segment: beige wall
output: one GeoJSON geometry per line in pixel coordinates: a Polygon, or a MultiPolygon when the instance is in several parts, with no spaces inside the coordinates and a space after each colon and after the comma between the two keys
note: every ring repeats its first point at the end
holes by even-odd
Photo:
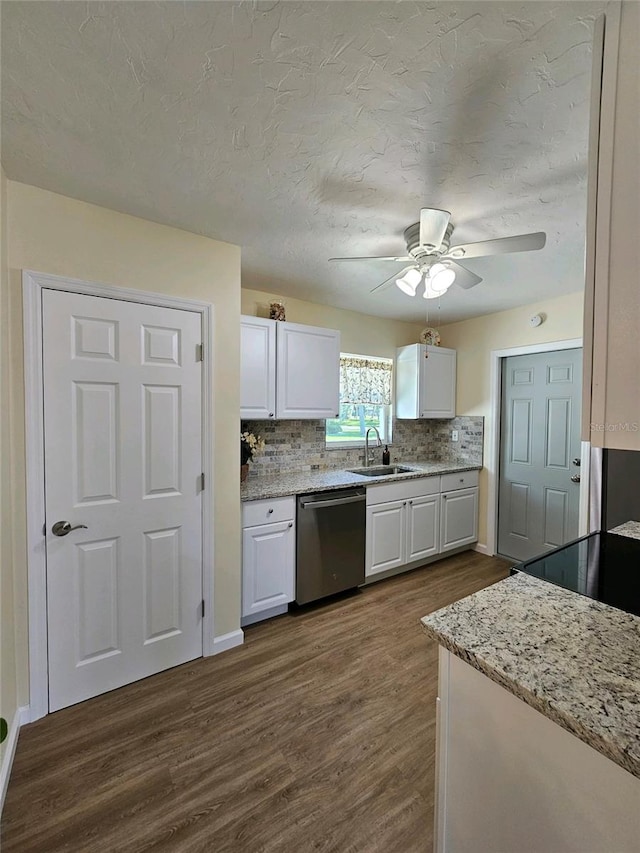
{"type": "MultiPolygon", "coordinates": [[[[578,292],[542,302],[441,327],[441,344],[457,350],[457,394],[456,415],[481,415],[485,417],[484,443],[484,458],[486,463],[488,456],[488,438],[490,430],[490,355],[493,350],[529,345],[537,343],[582,338],[583,292],[578,292]],[[529,326],[529,318],[537,312],[547,315],[542,325],[536,328],[529,326]]],[[[487,496],[488,478],[487,469],[481,471],[480,492],[479,543],[487,543],[487,496]]]]}
{"type": "Polygon", "coordinates": [[[10,304],[12,336],[12,388],[15,393],[13,412],[12,456],[14,460],[15,542],[14,551],[17,643],[19,670],[19,704],[27,702],[27,595],[24,504],[24,447],[22,343],[21,269],[25,269],[210,302],[215,305],[214,350],[214,485],[215,577],[215,632],[217,636],[239,629],[241,576],[240,561],[239,444],[239,361],[240,251],[238,247],[108,210],[26,185],[8,181],[8,230],[10,304]]]}
{"type": "Polygon", "coordinates": [[[395,357],[396,347],[418,342],[420,331],[425,324],[414,324],[381,318],[319,304],[243,288],[241,292],[241,313],[247,315],[269,317],[269,302],[282,299],[286,309],[286,319],[291,322],[341,330],[341,350],[345,352],[391,358],[395,357]]]}
{"type": "MultiPolygon", "coordinates": [[[[12,540],[12,491],[10,462],[11,454],[10,431],[11,396],[10,391],[10,351],[9,296],[7,261],[7,232],[6,181],[4,172],[0,167],[0,716],[4,717],[11,727],[18,704],[16,675],[12,540]]],[[[0,749],[0,762],[6,746],[6,740],[0,749]]]]}

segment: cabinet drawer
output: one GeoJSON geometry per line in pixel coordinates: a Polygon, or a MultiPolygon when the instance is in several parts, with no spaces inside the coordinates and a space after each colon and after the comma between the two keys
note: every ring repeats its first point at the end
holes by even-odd
{"type": "Polygon", "coordinates": [[[295,519],[295,497],[283,497],[280,498],[250,501],[244,503],[242,510],[242,528],[274,522],[286,521],[295,519]]]}
{"type": "Polygon", "coordinates": [[[369,506],[396,500],[400,500],[440,493],[440,476],[427,477],[369,486],[367,490],[367,505],[369,506]]]}
{"type": "Polygon", "coordinates": [[[469,471],[459,472],[442,475],[441,480],[441,491],[446,492],[458,489],[474,487],[478,485],[479,479],[479,471],[469,471]]]}

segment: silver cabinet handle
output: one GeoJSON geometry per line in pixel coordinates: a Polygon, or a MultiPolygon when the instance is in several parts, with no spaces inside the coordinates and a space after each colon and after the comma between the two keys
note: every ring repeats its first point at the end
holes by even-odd
{"type": "Polygon", "coordinates": [[[51,530],[52,534],[56,536],[61,537],[68,535],[72,531],[78,529],[88,529],[86,524],[80,524],[73,526],[67,521],[59,521],[54,523],[51,530]]]}
{"type": "Polygon", "coordinates": [[[289,522],[288,525],[289,528],[292,528],[293,526],[293,522],[289,522]]]}
{"type": "Polygon", "coordinates": [[[403,506],[406,506],[407,502],[408,501],[404,501],[403,504],[403,506]]]}
{"type": "Polygon", "coordinates": [[[409,503],[411,505],[413,504],[413,500],[410,500],[409,503]]]}
{"type": "Polygon", "coordinates": [[[272,514],[274,510],[272,509],[274,508],[269,508],[268,510],[268,514],[272,514]]]}
{"type": "Polygon", "coordinates": [[[274,417],[274,413],[272,411],[270,414],[269,412],[269,417],[272,418],[274,417]]]}

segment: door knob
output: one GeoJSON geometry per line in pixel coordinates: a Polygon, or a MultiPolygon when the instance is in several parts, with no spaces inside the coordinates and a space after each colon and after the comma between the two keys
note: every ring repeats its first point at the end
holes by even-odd
{"type": "Polygon", "coordinates": [[[82,528],[87,529],[87,525],[81,524],[73,526],[67,521],[59,521],[53,524],[51,531],[54,535],[60,537],[65,536],[73,530],[82,528]]]}
{"type": "Polygon", "coordinates": [[[577,457],[573,459],[572,464],[575,466],[579,467],[581,464],[581,458],[579,457],[577,457]]]}
{"type": "Polygon", "coordinates": [[[580,474],[573,474],[570,479],[574,483],[580,483],[581,479],[580,474]]]}

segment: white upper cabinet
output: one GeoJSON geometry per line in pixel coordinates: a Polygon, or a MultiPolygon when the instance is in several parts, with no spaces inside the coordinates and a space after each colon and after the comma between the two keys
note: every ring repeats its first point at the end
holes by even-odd
{"type": "Polygon", "coordinates": [[[414,344],[397,349],[396,361],[396,417],[403,419],[440,418],[453,418],[455,414],[456,384],[456,351],[452,349],[414,344]]]}
{"type": "Polygon", "coordinates": [[[339,385],[340,335],[339,331],[248,316],[242,316],[241,321],[241,418],[246,420],[277,419],[324,419],[336,417],[339,412],[339,385]]]}
{"type": "Polygon", "coordinates": [[[275,322],[268,319],[244,316],[241,323],[241,350],[240,415],[242,419],[262,419],[275,418],[276,392],[276,335],[275,322]]]}
{"type": "Polygon", "coordinates": [[[332,330],[284,322],[277,324],[277,354],[276,409],[278,418],[288,419],[335,418],[339,413],[339,393],[340,333],[332,330]]]}

